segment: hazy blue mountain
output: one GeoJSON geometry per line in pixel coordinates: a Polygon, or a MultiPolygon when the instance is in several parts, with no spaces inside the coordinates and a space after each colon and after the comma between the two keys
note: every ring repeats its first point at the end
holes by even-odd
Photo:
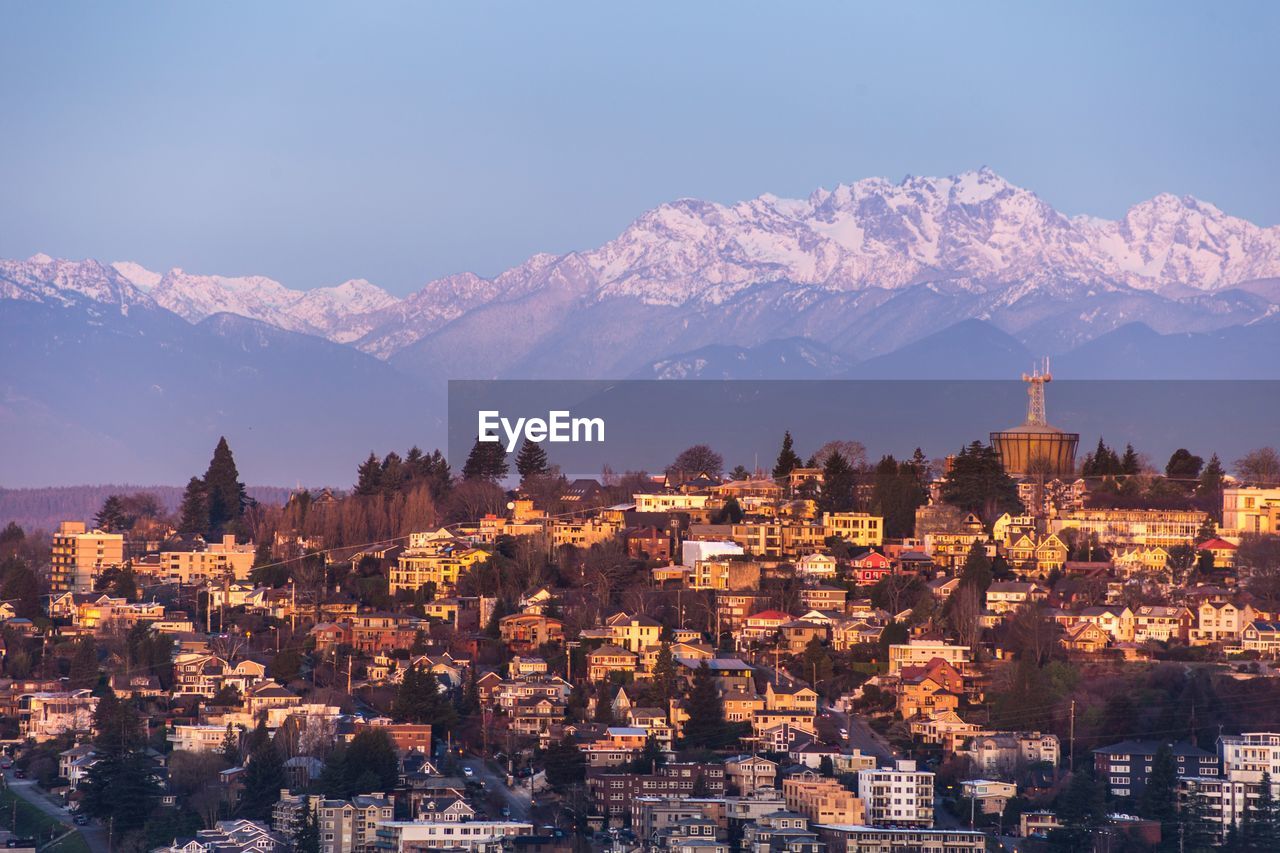
{"type": "Polygon", "coordinates": [[[971,319],[962,321],[889,353],[860,363],[844,374],[846,378],[867,379],[1010,379],[1029,368],[1035,355],[1017,339],[982,320],[971,319]]]}
{"type": "Polygon", "coordinates": [[[4,435],[4,486],[134,481],[178,484],[204,469],[219,435],[227,435],[244,475],[257,482],[349,485],[357,461],[371,450],[401,449],[435,431],[442,410],[417,383],[373,357],[317,337],[284,331],[247,318],[216,314],[194,326],[164,309],[134,306],[126,315],[97,305],[57,306],[5,299],[0,302],[0,424],[4,435]]]}
{"type": "Polygon", "coordinates": [[[1131,323],[1086,343],[1056,360],[1055,368],[1061,375],[1085,378],[1100,377],[1115,379],[1274,379],[1277,375],[1277,358],[1280,354],[1280,317],[1258,323],[1203,333],[1179,333],[1160,335],[1144,323],[1131,323]]]}

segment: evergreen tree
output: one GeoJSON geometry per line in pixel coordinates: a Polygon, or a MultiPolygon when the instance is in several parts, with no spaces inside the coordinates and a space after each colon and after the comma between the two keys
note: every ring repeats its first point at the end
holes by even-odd
{"type": "Polygon", "coordinates": [[[109,687],[99,699],[94,718],[94,749],[96,758],[81,789],[84,795],[82,808],[91,816],[112,821],[115,832],[123,834],[142,827],[158,801],[160,790],[155,778],[155,770],[143,751],[145,743],[141,717],[133,703],[121,701],[109,687]]]}
{"type": "Polygon", "coordinates": [[[798,467],[802,467],[802,461],[794,449],[793,441],[790,431],[785,431],[784,436],[779,454],[772,472],[773,479],[781,479],[789,476],[792,470],[798,467]]]}
{"type": "Polygon", "coordinates": [[[971,545],[960,574],[960,588],[966,588],[971,587],[976,589],[980,597],[984,596],[993,579],[993,572],[992,561],[987,554],[985,545],[981,542],[975,542],[971,545]]]}
{"type": "Polygon", "coordinates": [[[106,532],[113,532],[125,529],[128,525],[128,519],[126,515],[121,497],[117,495],[110,495],[105,500],[94,521],[95,527],[106,532]]]}
{"type": "Polygon", "coordinates": [[[704,659],[695,671],[687,707],[689,718],[684,724],[683,737],[686,747],[696,747],[713,749],[725,745],[728,735],[722,700],[713,674],[704,659]]]}
{"type": "Polygon", "coordinates": [[[1240,835],[1243,849],[1250,851],[1273,851],[1280,850],[1280,816],[1273,794],[1270,774],[1264,770],[1259,785],[1259,795],[1248,803],[1241,825],[1240,835]]]}
{"type": "Polygon", "coordinates": [[[229,525],[236,523],[242,518],[247,501],[244,483],[240,482],[234,459],[226,439],[222,437],[218,442],[203,480],[208,501],[209,523],[210,532],[216,534],[221,532],[229,525]]]}
{"type": "Polygon", "coordinates": [[[80,637],[74,644],[69,677],[69,685],[74,689],[82,689],[93,688],[98,682],[100,678],[100,671],[96,647],[92,639],[88,637],[80,637]]]}
{"type": "Polygon", "coordinates": [[[965,511],[976,513],[989,522],[1005,511],[1018,511],[1021,505],[1017,491],[1017,485],[1005,472],[999,456],[993,448],[976,441],[962,449],[955,458],[942,490],[942,500],[965,511]]]}
{"type": "Polygon", "coordinates": [[[914,452],[909,464],[916,475],[918,484],[923,488],[927,486],[929,481],[929,463],[921,448],[917,447],[914,452]]]}
{"type": "Polygon", "coordinates": [[[823,482],[819,499],[819,507],[822,512],[847,512],[853,510],[855,503],[855,491],[856,483],[855,472],[843,455],[837,449],[828,456],[823,469],[823,482]]]}
{"type": "Polygon", "coordinates": [[[739,524],[746,515],[736,497],[731,496],[725,500],[723,507],[712,516],[712,523],[717,524],[739,524]]]}
{"type": "Polygon", "coordinates": [[[223,742],[219,750],[220,754],[229,767],[239,766],[240,760],[240,748],[239,737],[229,722],[225,732],[223,742]]]}
{"type": "Polygon", "coordinates": [[[1139,474],[1141,469],[1140,461],[1135,450],[1131,444],[1126,444],[1125,450],[1120,462],[1120,473],[1124,475],[1131,476],[1139,474]]]}
{"type": "Polygon", "coordinates": [[[1057,815],[1062,827],[1052,831],[1049,838],[1051,846],[1054,850],[1077,851],[1092,849],[1092,833],[1106,821],[1105,790],[1089,772],[1082,770],[1073,774],[1066,789],[1058,799],[1057,815]]]}
{"type": "Polygon", "coordinates": [[[374,453],[370,452],[366,460],[358,467],[357,476],[357,482],[354,489],[354,494],[362,496],[371,496],[378,493],[381,488],[382,465],[374,453]]]}
{"type": "Polygon", "coordinates": [[[386,732],[377,728],[365,727],[347,744],[342,744],[330,753],[321,776],[320,785],[325,797],[347,799],[358,794],[390,792],[396,787],[399,767],[395,746],[386,732]]]}
{"type": "Polygon", "coordinates": [[[137,587],[131,563],[126,565],[119,572],[111,585],[110,591],[112,595],[130,600],[137,598],[137,587]]]}
{"type": "Polygon", "coordinates": [[[484,480],[495,482],[505,478],[509,472],[509,467],[503,447],[498,441],[482,442],[477,439],[464,464],[462,475],[464,480],[484,480]]]}
{"type": "Polygon", "coordinates": [[[655,661],[652,681],[655,693],[665,709],[670,699],[675,698],[679,683],[679,673],[669,643],[663,642],[660,647],[655,661]]]}
{"type": "Polygon", "coordinates": [[[914,532],[915,510],[927,501],[927,492],[921,481],[920,465],[923,461],[914,459],[900,464],[891,455],[883,457],[875,467],[872,494],[872,504],[884,520],[884,536],[895,538],[909,537],[914,532]]]}
{"type": "Polygon", "coordinates": [[[1217,536],[1217,526],[1211,517],[1205,519],[1201,524],[1193,541],[1197,546],[1217,536]]]}
{"type": "Polygon", "coordinates": [[[192,477],[188,483],[181,504],[178,532],[184,535],[205,535],[209,531],[210,525],[209,505],[204,483],[199,477],[192,477]]]}
{"type": "Polygon", "coordinates": [[[439,679],[431,672],[415,666],[407,669],[392,705],[392,711],[395,716],[411,723],[433,725],[433,733],[445,733],[457,723],[457,711],[441,690],[439,679]]]}
{"type": "Polygon", "coordinates": [[[1142,817],[1160,822],[1163,836],[1167,837],[1177,831],[1177,788],[1178,780],[1176,763],[1170,747],[1163,743],[1158,749],[1153,759],[1151,770],[1139,806],[1139,813],[1142,817]]]}
{"type": "Polygon", "coordinates": [[[15,556],[7,559],[0,574],[0,598],[12,603],[18,616],[25,618],[33,618],[43,613],[39,580],[28,564],[15,556]]]}
{"type": "Polygon", "coordinates": [[[1225,470],[1215,452],[1201,472],[1196,489],[1196,496],[1220,502],[1225,476],[1225,470]]]}
{"type": "Polygon", "coordinates": [[[380,467],[379,485],[383,495],[390,498],[399,492],[409,477],[405,464],[397,452],[392,451],[387,454],[382,461],[380,467]]]}
{"type": "Polygon", "coordinates": [[[586,769],[586,758],[570,737],[567,736],[546,750],[543,756],[547,782],[554,788],[561,791],[571,786],[585,781],[586,769]]]}
{"type": "Polygon", "coordinates": [[[1082,476],[1113,476],[1123,473],[1123,462],[1110,447],[1105,444],[1104,440],[1100,436],[1098,444],[1094,451],[1086,456],[1082,466],[1082,476]]]}
{"type": "Polygon", "coordinates": [[[244,774],[244,788],[239,809],[241,816],[255,820],[263,820],[269,816],[273,805],[279,798],[279,791],[287,785],[282,757],[275,743],[266,732],[265,723],[260,720],[258,728],[262,733],[255,729],[255,745],[249,755],[244,774]]]}
{"type": "Polygon", "coordinates": [[[294,853],[320,853],[321,843],[318,819],[315,810],[311,807],[310,802],[304,799],[300,824],[293,838],[293,847],[294,853]]]}
{"type": "Polygon", "coordinates": [[[540,444],[526,439],[522,444],[516,459],[516,468],[522,482],[545,476],[550,472],[547,454],[540,444]]]}
{"type": "Polygon", "coordinates": [[[814,690],[825,695],[827,686],[834,674],[834,663],[826,646],[819,638],[813,637],[808,643],[801,657],[802,677],[810,679],[814,690]]]}
{"type": "Polygon", "coordinates": [[[1180,814],[1178,832],[1178,837],[1161,846],[1171,849],[1177,849],[1181,853],[1207,853],[1218,848],[1221,828],[1211,816],[1205,799],[1197,790],[1188,799],[1180,814]]]}
{"type": "Polygon", "coordinates": [[[460,715],[468,717],[478,715],[481,711],[481,701],[478,687],[477,670],[476,666],[472,665],[468,667],[467,681],[459,708],[460,715]]]}

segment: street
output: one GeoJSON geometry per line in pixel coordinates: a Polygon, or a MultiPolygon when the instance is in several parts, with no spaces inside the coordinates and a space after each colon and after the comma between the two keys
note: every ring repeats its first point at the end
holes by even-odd
{"type": "Polygon", "coordinates": [[[837,726],[848,731],[847,743],[865,755],[874,755],[882,765],[891,766],[896,756],[890,744],[879,734],[873,730],[865,719],[859,715],[845,713],[829,706],[825,709],[837,726]]]}
{"type": "Polygon", "coordinates": [[[107,834],[105,828],[96,822],[78,827],[73,823],[71,815],[63,808],[52,800],[31,779],[18,779],[13,774],[13,770],[5,770],[4,775],[5,786],[16,795],[42,812],[55,818],[70,830],[78,830],[93,853],[108,853],[107,834]]]}
{"type": "MultiPolygon", "coordinates": [[[[522,786],[515,789],[508,787],[505,780],[505,773],[500,773],[482,758],[474,755],[466,755],[461,760],[462,766],[472,769],[476,780],[483,781],[489,794],[496,795],[510,811],[510,819],[520,821],[530,821],[532,797],[528,789],[522,786]]],[[[493,819],[498,819],[500,815],[492,815],[493,819]]]]}

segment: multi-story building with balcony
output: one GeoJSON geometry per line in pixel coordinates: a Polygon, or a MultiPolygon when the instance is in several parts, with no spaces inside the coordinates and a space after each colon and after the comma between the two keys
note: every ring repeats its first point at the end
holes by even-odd
{"type": "Polygon", "coordinates": [[[99,530],[87,531],[84,522],[63,521],[52,536],[51,553],[50,589],[53,594],[67,592],[92,592],[95,581],[104,569],[123,566],[125,559],[124,535],[99,530]]]}

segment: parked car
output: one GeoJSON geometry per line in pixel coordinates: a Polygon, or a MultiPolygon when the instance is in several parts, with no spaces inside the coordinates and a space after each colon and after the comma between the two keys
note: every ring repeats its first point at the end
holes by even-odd
{"type": "Polygon", "coordinates": [[[74,816],[73,821],[76,825],[83,826],[87,825],[89,823],[89,819],[87,815],[79,814],[74,816]]]}

